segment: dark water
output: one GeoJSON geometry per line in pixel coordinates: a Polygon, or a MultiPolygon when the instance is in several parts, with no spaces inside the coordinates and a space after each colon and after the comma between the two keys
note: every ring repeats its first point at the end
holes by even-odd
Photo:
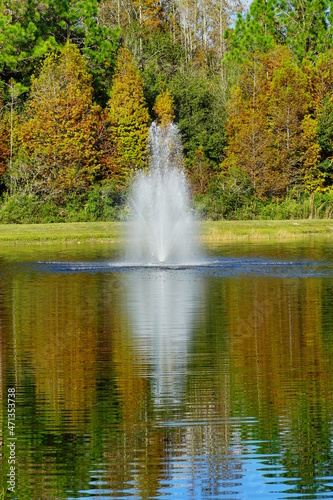
{"type": "Polygon", "coordinates": [[[2,488],[7,489],[11,438],[15,437],[15,491],[9,498],[170,498],[201,499],[333,498],[333,245],[326,241],[309,240],[298,244],[241,244],[207,248],[209,265],[157,268],[128,267],[119,261],[114,249],[108,246],[85,246],[9,248],[0,250],[0,332],[1,434],[2,488]],[[15,428],[8,426],[8,388],[15,389],[15,428]]]}

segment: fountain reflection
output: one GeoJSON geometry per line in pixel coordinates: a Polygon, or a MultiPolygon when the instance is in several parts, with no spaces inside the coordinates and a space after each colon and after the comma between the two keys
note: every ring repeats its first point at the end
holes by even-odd
{"type": "Polygon", "coordinates": [[[152,367],[152,394],[155,404],[170,406],[179,403],[182,399],[184,388],[184,381],[187,371],[187,365],[189,345],[196,318],[199,314],[202,302],[202,284],[200,278],[189,271],[182,272],[169,270],[145,271],[141,270],[127,275],[125,280],[126,286],[126,295],[123,306],[128,308],[135,347],[140,353],[140,359],[145,358],[148,366],[152,367]]]}

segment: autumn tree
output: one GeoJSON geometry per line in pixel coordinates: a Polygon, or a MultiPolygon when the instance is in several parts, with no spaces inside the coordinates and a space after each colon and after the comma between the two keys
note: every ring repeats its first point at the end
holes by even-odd
{"type": "Polygon", "coordinates": [[[163,2],[156,2],[153,0],[101,0],[99,7],[99,18],[102,24],[108,25],[112,27],[119,26],[117,27],[125,29],[136,23],[142,27],[148,27],[151,29],[155,29],[162,25],[165,21],[165,10],[167,7],[167,3],[163,2]]]}
{"type": "Polygon", "coordinates": [[[147,143],[150,119],[143,93],[143,80],[130,52],[126,49],[121,49],[116,64],[116,72],[113,83],[107,108],[107,114],[109,122],[109,132],[112,149],[112,153],[106,160],[109,177],[115,177],[121,185],[126,185],[132,176],[136,171],[145,167],[147,159],[147,143]]]}
{"type": "Polygon", "coordinates": [[[233,23],[233,19],[237,13],[241,13],[243,9],[243,2],[240,0],[179,0],[175,2],[179,13],[179,31],[181,43],[187,55],[187,61],[195,61],[205,67],[214,67],[219,70],[222,68],[221,63],[226,53],[227,46],[225,35],[233,23]]]}
{"type": "Polygon", "coordinates": [[[60,53],[52,53],[46,59],[38,77],[33,77],[31,94],[26,113],[26,118],[18,130],[18,138],[19,146],[16,152],[17,159],[11,174],[12,182],[19,188],[29,189],[37,194],[61,201],[74,192],[84,192],[95,179],[100,167],[96,141],[96,133],[99,116],[99,107],[93,103],[92,96],[91,76],[87,72],[86,65],[78,49],[69,42],[60,53]]]}
{"type": "Polygon", "coordinates": [[[235,14],[243,12],[243,0],[169,0],[165,2],[158,2],[151,0],[102,0],[99,7],[100,23],[113,27],[118,26],[122,28],[122,35],[126,45],[131,51],[140,64],[145,65],[146,51],[146,42],[157,33],[161,36],[169,35],[173,44],[182,50],[186,64],[192,62],[203,67],[219,71],[224,76],[222,61],[227,51],[227,42],[224,36],[233,24],[235,14]]]}
{"type": "Polygon", "coordinates": [[[209,185],[209,181],[211,181],[211,170],[210,165],[207,159],[204,154],[203,148],[204,147],[200,146],[195,153],[193,162],[189,177],[191,188],[192,193],[194,196],[198,195],[202,195],[206,193],[209,185]]]}
{"type": "Polygon", "coordinates": [[[0,98],[0,190],[3,183],[3,176],[6,170],[8,161],[10,154],[10,135],[9,126],[8,113],[5,113],[3,101],[0,98]]]}
{"type": "Polygon", "coordinates": [[[156,97],[155,105],[153,109],[157,116],[158,120],[162,127],[163,127],[171,123],[175,118],[174,109],[174,104],[173,99],[168,89],[164,90],[156,97]]]}
{"type": "Polygon", "coordinates": [[[321,54],[314,60],[306,59],[303,64],[303,68],[308,77],[308,86],[311,94],[313,111],[316,116],[320,114],[325,106],[327,99],[333,99],[333,49],[321,54]]]}
{"type": "Polygon", "coordinates": [[[328,187],[332,185],[333,179],[333,49],[322,54],[314,61],[308,59],[304,63],[304,69],[308,77],[308,84],[311,95],[312,103],[312,115],[317,124],[317,129],[318,141],[320,148],[320,159],[319,166],[320,170],[325,177],[325,185],[328,187]]]}
{"type": "Polygon", "coordinates": [[[302,157],[301,155],[302,169],[303,183],[306,190],[311,193],[323,189],[326,175],[321,171],[320,166],[321,148],[318,139],[318,121],[309,115],[306,115],[303,120],[301,126],[302,131],[301,136],[301,147],[302,157]]]}
{"type": "Polygon", "coordinates": [[[268,129],[270,133],[266,160],[275,174],[272,180],[272,190],[274,194],[279,195],[287,193],[293,187],[301,182],[301,161],[300,144],[302,133],[302,122],[309,109],[311,102],[311,98],[307,88],[307,79],[302,69],[298,67],[288,49],[281,48],[271,54],[272,62],[272,72],[267,99],[269,116],[268,129]],[[279,182],[275,179],[278,175],[279,182]]]}
{"type": "Polygon", "coordinates": [[[247,171],[252,181],[257,196],[264,198],[268,196],[279,197],[283,196],[294,186],[301,183],[302,164],[300,147],[302,132],[302,122],[309,109],[310,103],[310,96],[307,90],[307,78],[300,68],[295,64],[289,51],[283,48],[277,48],[266,55],[258,56],[256,66],[249,62],[244,68],[239,86],[234,89],[232,99],[229,105],[229,113],[227,125],[228,146],[227,155],[224,166],[239,165],[247,171]]]}
{"type": "Polygon", "coordinates": [[[252,59],[243,65],[243,70],[239,85],[234,87],[227,107],[228,115],[226,126],[226,136],[228,144],[226,151],[226,157],[223,163],[223,168],[229,170],[237,167],[243,169],[248,173],[257,196],[265,197],[269,188],[270,183],[268,170],[269,166],[266,161],[265,157],[268,141],[267,126],[268,112],[264,96],[267,92],[266,88],[269,83],[266,77],[262,57],[257,53],[252,59]]]}

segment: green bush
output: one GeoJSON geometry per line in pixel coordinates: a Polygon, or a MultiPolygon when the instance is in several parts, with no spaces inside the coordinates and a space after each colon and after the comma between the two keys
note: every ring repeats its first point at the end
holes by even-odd
{"type": "Polygon", "coordinates": [[[45,201],[33,194],[28,194],[21,192],[17,192],[12,195],[4,194],[0,202],[0,223],[34,223],[71,222],[82,222],[105,221],[123,220],[126,216],[125,199],[125,194],[119,191],[114,185],[109,183],[102,185],[96,185],[87,194],[70,194],[63,205],[59,205],[52,201],[45,201]]]}
{"type": "MultiPolygon", "coordinates": [[[[302,194],[293,191],[287,198],[280,200],[264,200],[253,199],[251,187],[248,177],[237,169],[227,174],[221,174],[212,180],[206,193],[198,195],[193,198],[193,207],[201,218],[216,220],[222,219],[233,220],[278,220],[316,218],[333,218],[333,191],[324,193],[302,194]]],[[[64,205],[58,205],[51,201],[44,201],[35,195],[16,192],[12,195],[4,194],[0,200],[0,223],[37,223],[109,221],[126,220],[129,215],[127,206],[125,202],[126,193],[118,190],[116,186],[111,183],[97,185],[84,195],[74,194],[68,197],[64,205]]]]}
{"type": "Polygon", "coordinates": [[[317,218],[333,218],[333,192],[306,194],[292,193],[283,200],[260,200],[251,198],[251,190],[247,190],[246,179],[236,177],[233,181],[230,179],[222,184],[219,179],[214,181],[205,195],[197,196],[194,200],[194,208],[201,217],[216,220],[220,219],[235,220],[279,220],[317,218]]]}
{"type": "Polygon", "coordinates": [[[21,195],[17,193],[11,196],[7,194],[4,195],[0,204],[0,223],[25,223],[58,222],[62,220],[57,207],[53,203],[49,202],[44,203],[34,195],[26,195],[28,194],[21,195]]]}
{"type": "Polygon", "coordinates": [[[194,200],[195,210],[204,218],[210,218],[214,220],[226,218],[236,218],[232,216],[235,214],[250,202],[250,198],[252,194],[252,187],[250,179],[245,171],[235,166],[211,179],[207,192],[196,196],[194,200]]]}
{"type": "Polygon", "coordinates": [[[120,220],[122,217],[122,213],[125,203],[125,193],[119,190],[116,185],[110,182],[108,182],[101,185],[96,185],[88,194],[87,200],[84,207],[88,218],[92,221],[97,220],[120,220]]]}

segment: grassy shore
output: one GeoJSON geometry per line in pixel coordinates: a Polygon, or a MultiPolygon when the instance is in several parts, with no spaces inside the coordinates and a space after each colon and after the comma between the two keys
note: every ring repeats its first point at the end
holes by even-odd
{"type": "Polygon", "coordinates": [[[124,224],[116,222],[100,222],[84,223],[65,223],[43,224],[8,224],[0,225],[0,244],[17,244],[40,243],[65,242],[71,243],[80,242],[80,243],[93,241],[100,242],[114,242],[118,241],[123,237],[124,229],[124,224]]]}
{"type": "MultiPolygon", "coordinates": [[[[216,222],[206,221],[200,223],[202,242],[212,242],[246,240],[280,240],[302,238],[313,236],[321,236],[333,238],[333,220],[319,220],[262,221],[220,221],[216,222]]],[[[21,244],[62,242],[66,243],[103,242],[118,242],[124,237],[125,223],[112,222],[108,223],[101,222],[93,223],[75,223],[4,225],[0,225],[0,244],[21,244]]]]}
{"type": "Polygon", "coordinates": [[[231,221],[221,221],[213,222],[207,221],[202,223],[202,240],[209,242],[247,240],[281,240],[303,238],[311,236],[321,236],[333,238],[333,220],[329,219],[307,219],[305,220],[279,220],[231,221]]]}

